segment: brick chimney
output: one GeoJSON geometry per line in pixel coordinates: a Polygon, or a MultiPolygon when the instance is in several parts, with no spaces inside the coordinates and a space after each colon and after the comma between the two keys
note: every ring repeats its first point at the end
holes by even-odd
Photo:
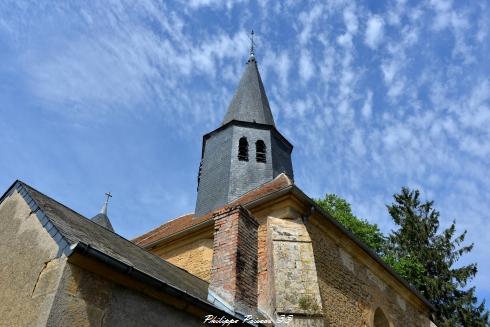
{"type": "Polygon", "coordinates": [[[212,267],[208,296],[208,300],[230,312],[237,312],[241,314],[252,314],[256,312],[257,304],[257,232],[258,224],[254,217],[245,209],[239,205],[222,209],[214,213],[214,237],[212,267]]]}

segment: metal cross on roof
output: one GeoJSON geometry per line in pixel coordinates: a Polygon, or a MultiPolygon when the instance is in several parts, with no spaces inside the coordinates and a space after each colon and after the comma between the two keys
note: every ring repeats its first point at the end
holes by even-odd
{"type": "Polygon", "coordinates": [[[255,53],[255,45],[256,45],[254,41],[254,32],[252,29],[250,39],[251,43],[250,52],[250,57],[254,57],[255,53]]]}
{"type": "Polygon", "coordinates": [[[113,196],[112,195],[110,192],[106,192],[108,193],[105,193],[106,197],[106,199],[105,203],[107,204],[109,202],[109,198],[113,196]]]}

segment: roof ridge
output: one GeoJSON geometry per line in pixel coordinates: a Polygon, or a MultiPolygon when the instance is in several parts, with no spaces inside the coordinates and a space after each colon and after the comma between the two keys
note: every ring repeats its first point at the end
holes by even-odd
{"type": "Polygon", "coordinates": [[[136,237],[132,240],[131,241],[133,242],[137,240],[139,241],[137,242],[141,242],[149,238],[151,235],[148,235],[149,233],[153,232],[171,223],[189,216],[195,214],[192,212],[190,213],[184,214],[175,218],[168,220],[156,227],[141,235],[136,237]],[[140,238],[146,235],[147,235],[146,237],[142,238],[140,238]]]}
{"type": "MultiPolygon", "coordinates": [[[[227,204],[222,207],[235,203],[247,195],[261,188],[278,180],[283,177],[284,177],[287,179],[288,183],[287,187],[294,184],[288,176],[283,172],[282,172],[273,179],[254,188],[241,195],[227,204]]],[[[219,209],[218,207],[216,210],[219,209]]]]}
{"type": "Polygon", "coordinates": [[[269,195],[274,192],[284,190],[295,184],[290,177],[285,173],[281,173],[274,178],[274,179],[260,185],[228,203],[188,222],[184,221],[181,225],[177,225],[175,229],[170,223],[178,221],[190,215],[184,215],[164,223],[157,227],[148,231],[140,236],[136,237],[132,241],[142,245],[141,246],[146,248],[147,246],[156,242],[160,239],[164,239],[180,233],[190,228],[193,228],[200,224],[208,221],[212,218],[212,214],[224,208],[236,205],[246,205],[251,202],[269,195]],[[262,187],[266,194],[258,194],[250,199],[246,198],[261,189],[262,187]],[[287,183],[280,182],[285,179],[287,183]]]}
{"type": "Polygon", "coordinates": [[[46,197],[60,205],[69,210],[77,215],[78,215],[96,225],[100,228],[103,228],[123,239],[130,242],[132,241],[130,241],[114,231],[108,229],[102,226],[83,215],[73,209],[51,197],[40,191],[28,184],[21,181],[18,182],[20,182],[26,187],[31,189],[36,192],[46,197]]]}

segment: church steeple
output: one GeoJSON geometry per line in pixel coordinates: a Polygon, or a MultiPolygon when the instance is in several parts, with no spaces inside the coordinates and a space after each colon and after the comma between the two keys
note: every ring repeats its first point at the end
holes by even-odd
{"type": "Polygon", "coordinates": [[[276,129],[273,117],[257,65],[252,34],[252,44],[249,58],[235,94],[232,99],[221,126],[203,137],[202,157],[198,177],[198,192],[196,204],[195,217],[201,216],[234,200],[249,191],[270,181],[283,172],[293,179],[293,170],[291,158],[292,146],[276,129]]]}
{"type": "Polygon", "coordinates": [[[109,200],[112,196],[110,192],[104,194],[107,196],[99,214],[90,219],[100,225],[112,231],[114,231],[114,230],[110,221],[107,215],[108,205],[109,200]]]}
{"type": "Polygon", "coordinates": [[[242,76],[237,89],[222,123],[224,125],[233,120],[264,124],[275,126],[273,116],[270,108],[268,99],[258,69],[254,53],[253,52],[253,47],[244,73],[242,76]]]}

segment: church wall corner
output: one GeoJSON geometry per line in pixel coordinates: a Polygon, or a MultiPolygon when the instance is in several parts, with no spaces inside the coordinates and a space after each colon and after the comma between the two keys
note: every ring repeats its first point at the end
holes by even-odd
{"type": "Polygon", "coordinates": [[[22,326],[33,325],[44,326],[50,311],[58,286],[59,279],[66,262],[66,256],[59,257],[59,246],[42,225],[36,214],[26,202],[19,190],[13,188],[5,197],[0,204],[0,223],[2,227],[0,231],[0,264],[3,268],[0,280],[0,304],[0,325],[11,326],[22,326]]]}

